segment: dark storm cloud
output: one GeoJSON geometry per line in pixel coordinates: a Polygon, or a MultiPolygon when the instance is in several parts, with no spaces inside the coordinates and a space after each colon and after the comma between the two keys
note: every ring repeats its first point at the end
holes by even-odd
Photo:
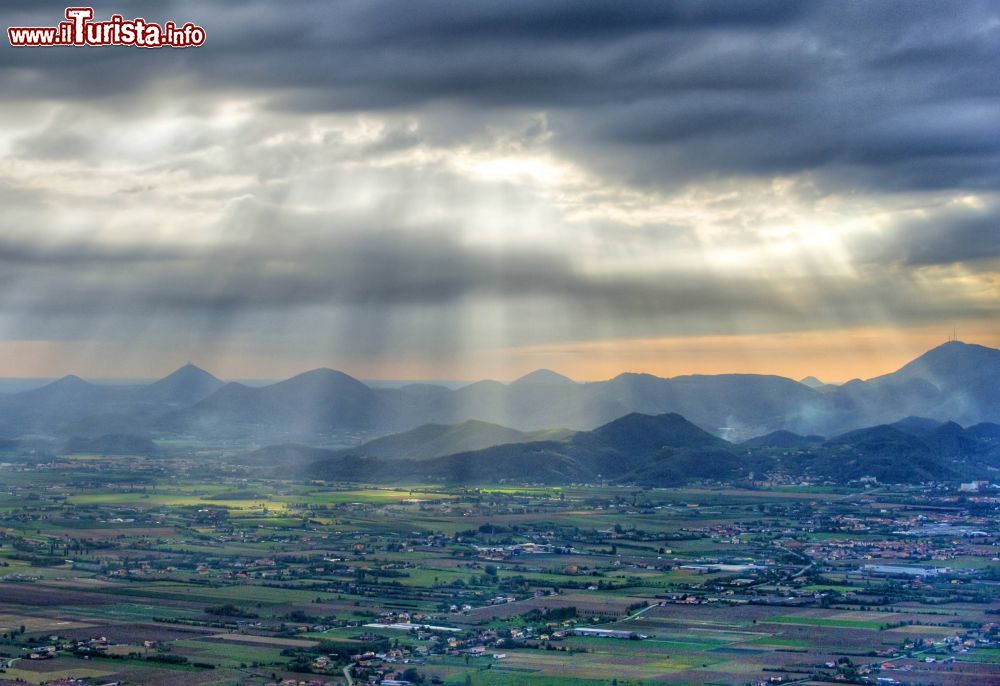
{"type": "Polygon", "coordinates": [[[995,199],[984,204],[952,206],[901,222],[877,238],[871,237],[857,240],[853,247],[858,261],[864,263],[896,263],[915,267],[963,263],[972,269],[979,263],[986,263],[985,268],[1000,257],[1000,200],[995,199]]]}
{"type": "MultiPolygon", "coordinates": [[[[714,174],[766,175],[813,171],[835,185],[871,189],[993,188],[1000,182],[1000,30],[996,3],[967,1],[959,7],[939,2],[510,2],[365,2],[234,3],[153,2],[97,7],[98,17],[115,10],[154,18],[197,21],[207,27],[210,40],[199,50],[173,51],[75,50],[11,50],[0,51],[0,84],[6,97],[82,99],[156,97],[158,89],[241,90],[265,94],[277,108],[336,111],[421,107],[442,102],[488,121],[499,107],[549,111],[554,146],[603,172],[645,185],[675,184],[714,174]]],[[[1,13],[6,23],[52,20],[62,6],[8,2],[1,13]]]]}
{"type": "MultiPolygon", "coordinates": [[[[358,320],[411,307],[440,308],[468,302],[547,303],[570,320],[565,326],[584,336],[594,317],[616,321],[616,330],[648,335],[706,330],[749,316],[765,327],[780,328],[781,322],[810,319],[814,325],[859,323],[891,311],[900,322],[921,323],[942,315],[980,317],[998,313],[994,304],[964,301],[960,293],[941,288],[932,292],[907,273],[876,268],[851,281],[815,275],[778,279],[765,276],[715,274],[703,269],[655,269],[592,273],[560,252],[532,247],[462,245],[452,227],[394,227],[374,224],[370,218],[296,213],[247,201],[226,219],[239,234],[209,250],[162,250],[80,243],[55,250],[37,239],[6,240],[0,244],[0,261],[4,262],[2,311],[19,315],[23,327],[43,325],[50,336],[64,323],[75,331],[106,318],[208,318],[219,324],[248,313],[289,313],[307,308],[342,307],[354,311],[358,320]],[[284,227],[280,233],[265,230],[274,221],[284,227]]],[[[534,339],[552,327],[552,322],[524,320],[515,327],[524,339],[534,339]]]]}
{"type": "Polygon", "coordinates": [[[9,292],[22,294],[15,299],[32,311],[60,313],[104,310],[113,301],[118,309],[197,311],[292,308],[327,304],[397,306],[416,304],[440,305],[477,295],[506,297],[547,296],[616,301],[625,306],[630,297],[662,296],[667,290],[686,291],[685,306],[698,307],[719,296],[699,293],[699,287],[687,285],[687,277],[666,279],[631,277],[592,278],[577,268],[569,256],[528,246],[471,246],[462,243],[454,226],[391,227],[369,216],[302,213],[247,200],[240,202],[224,221],[219,234],[230,237],[211,248],[158,248],[77,242],[54,245],[35,236],[0,240],[0,263],[4,263],[9,292]]]}
{"type": "MultiPolygon", "coordinates": [[[[942,204],[935,191],[974,195],[1000,188],[1000,12],[996,3],[884,2],[541,1],[533,0],[218,2],[171,1],[109,3],[95,8],[99,19],[116,12],[157,21],[195,21],[209,31],[205,47],[186,50],[0,48],[0,106],[16,112],[2,158],[13,172],[0,179],[0,334],[99,338],[162,321],[166,330],[220,331],[242,316],[259,317],[268,335],[283,335],[282,317],[333,309],[351,311],[343,331],[371,347],[391,329],[404,335],[413,312],[438,311],[457,330],[468,303],[529,304],[507,323],[512,340],[756,331],[892,322],[914,325],[954,317],[988,319],[1000,314],[982,290],[920,277],[927,267],[960,264],[973,274],[998,253],[996,203],[930,212],[895,224],[866,243],[852,242],[850,266],[796,255],[783,271],[775,258],[755,269],[755,242],[765,253],[780,221],[811,223],[810,211],[827,196],[862,196],[890,208],[942,204]],[[460,165],[509,154],[510,150],[575,163],[593,173],[584,186],[531,195],[546,176],[486,183],[460,165]],[[739,186],[742,181],[788,174],[814,195],[772,221],[739,186]],[[484,213],[512,225],[538,208],[534,236],[479,240],[484,213]],[[657,216],[655,203],[703,180],[689,217],[657,216]],[[746,264],[714,272],[710,254],[738,234],[746,264]],[[326,114],[374,114],[375,136],[342,124],[352,117],[315,117],[326,114]],[[356,212],[330,210],[354,192],[376,198],[356,212]],[[247,106],[249,114],[213,118],[222,103],[247,106]],[[639,227],[605,218],[639,208],[639,227]]],[[[0,5],[4,25],[55,24],[65,5],[18,0],[0,5]]],[[[309,338],[323,317],[288,331],[290,340],[309,338]]],[[[433,330],[441,321],[431,318],[412,330],[433,330]]]]}

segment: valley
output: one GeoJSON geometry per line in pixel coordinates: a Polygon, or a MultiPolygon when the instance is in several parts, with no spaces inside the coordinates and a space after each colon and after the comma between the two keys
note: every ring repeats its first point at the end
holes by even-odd
{"type": "Polygon", "coordinates": [[[541,370],[509,384],[482,381],[456,390],[422,385],[374,389],[339,372],[321,369],[270,385],[227,384],[190,365],[153,384],[105,386],[70,377],[0,399],[0,683],[93,686],[103,684],[266,685],[413,684],[561,686],[571,684],[977,684],[1000,680],[1000,426],[989,380],[1000,375],[997,350],[948,342],[887,377],[838,385],[739,375],[661,379],[636,374],[587,385],[541,370]]]}
{"type": "Polygon", "coordinates": [[[407,485],[247,476],[243,467],[170,456],[107,456],[78,454],[49,461],[6,463],[0,469],[0,653],[4,679],[39,684],[80,677],[88,683],[263,684],[425,683],[464,684],[852,683],[978,684],[1000,678],[998,492],[983,486],[886,484],[737,486],[706,482],[681,488],[568,485],[407,485]]]}

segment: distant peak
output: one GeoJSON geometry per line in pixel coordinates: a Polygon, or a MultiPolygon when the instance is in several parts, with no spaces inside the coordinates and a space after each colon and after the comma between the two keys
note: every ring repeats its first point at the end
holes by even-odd
{"type": "Polygon", "coordinates": [[[681,424],[695,426],[691,422],[681,415],[675,412],[670,412],[654,415],[633,411],[604,425],[604,427],[616,425],[622,426],[639,424],[652,425],[681,424]]]}
{"type": "Polygon", "coordinates": [[[216,386],[222,386],[223,382],[210,373],[190,363],[188,363],[152,384],[152,388],[161,388],[165,386],[175,386],[179,384],[210,384],[216,386]]]}
{"type": "Polygon", "coordinates": [[[362,382],[344,372],[324,367],[304,372],[279,383],[280,384],[289,384],[293,385],[303,383],[328,383],[349,384],[355,386],[367,388],[362,382]]]}
{"type": "Polygon", "coordinates": [[[297,377],[349,377],[349,375],[343,372],[326,367],[321,367],[301,373],[297,377]]]}
{"type": "Polygon", "coordinates": [[[191,363],[187,363],[170,374],[167,377],[178,376],[200,376],[215,377],[211,373],[191,363]]]}
{"type": "Polygon", "coordinates": [[[63,377],[51,383],[51,386],[59,387],[88,386],[93,385],[76,375],[70,374],[63,377]]]}
{"type": "Polygon", "coordinates": [[[573,380],[563,375],[547,369],[538,369],[527,374],[513,381],[511,385],[542,384],[576,384],[573,380]]]}
{"type": "Polygon", "coordinates": [[[986,346],[954,340],[950,340],[935,347],[909,362],[895,372],[875,378],[878,379],[891,378],[898,379],[921,378],[934,383],[956,378],[970,379],[980,374],[982,366],[996,364],[1000,359],[1000,350],[986,346]]]}
{"type": "Polygon", "coordinates": [[[75,375],[67,375],[63,377],[39,388],[32,389],[24,392],[31,395],[44,396],[55,393],[60,394],[88,393],[94,391],[102,391],[104,388],[87,381],[75,375]]]}
{"type": "Polygon", "coordinates": [[[799,380],[799,384],[800,383],[809,387],[814,388],[819,387],[827,385],[815,376],[807,376],[799,380]]]}
{"type": "Polygon", "coordinates": [[[223,382],[208,372],[192,364],[188,363],[166,376],[154,382],[142,390],[142,394],[145,399],[173,403],[194,403],[206,397],[215,391],[224,386],[223,382]]]}
{"type": "Polygon", "coordinates": [[[627,381],[643,379],[644,380],[653,380],[664,379],[667,377],[659,377],[650,373],[642,372],[622,372],[613,378],[612,381],[627,381]]]}
{"type": "Polygon", "coordinates": [[[950,340],[927,351],[924,355],[934,354],[933,353],[946,351],[950,352],[969,351],[991,351],[996,352],[996,349],[978,344],[965,342],[957,340],[950,340]]]}

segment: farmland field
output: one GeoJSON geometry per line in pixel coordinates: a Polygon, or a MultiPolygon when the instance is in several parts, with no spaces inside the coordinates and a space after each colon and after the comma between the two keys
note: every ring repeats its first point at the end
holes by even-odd
{"type": "Polygon", "coordinates": [[[897,679],[898,683],[961,684],[1000,678],[996,522],[992,512],[972,501],[946,510],[948,524],[990,531],[965,540],[904,537],[896,532],[953,497],[901,487],[871,493],[846,487],[761,490],[725,488],[633,489],[607,486],[450,488],[424,484],[411,487],[239,477],[222,468],[209,479],[203,466],[173,461],[170,479],[159,478],[151,460],[87,457],[50,465],[3,467],[7,492],[0,492],[0,647],[5,679],[37,684],[74,677],[84,683],[261,685],[291,679],[333,684],[395,678],[456,685],[713,683],[741,684],[778,677],[794,681],[897,679]]]}

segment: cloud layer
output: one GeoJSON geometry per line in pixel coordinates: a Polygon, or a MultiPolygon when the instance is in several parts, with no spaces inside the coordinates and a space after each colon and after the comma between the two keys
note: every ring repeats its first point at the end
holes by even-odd
{"type": "MultiPolygon", "coordinates": [[[[936,2],[724,2],[476,2],[303,2],[292,5],[258,2],[152,2],[95,8],[99,19],[115,11],[159,21],[196,21],[209,31],[205,47],[181,51],[116,49],[0,49],[0,114],[8,124],[0,134],[0,339],[105,343],[167,339],[196,356],[200,346],[259,339],[291,356],[323,335],[331,355],[454,355],[494,348],[649,337],[751,334],[871,326],[915,327],[943,321],[996,322],[1000,313],[997,237],[1000,230],[1000,11],[995,3],[964,3],[960,12],[936,2]]],[[[62,9],[49,3],[9,2],[0,11],[6,25],[55,24],[62,9]]]]}

